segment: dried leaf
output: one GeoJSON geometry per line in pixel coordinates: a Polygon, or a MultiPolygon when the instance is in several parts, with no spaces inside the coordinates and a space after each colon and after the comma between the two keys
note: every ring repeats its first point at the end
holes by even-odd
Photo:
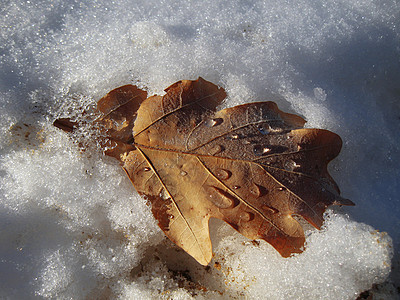
{"type": "Polygon", "coordinates": [[[296,219],[300,216],[317,228],[322,227],[324,210],[330,205],[354,205],[351,201],[340,197],[338,188],[327,170],[327,164],[339,154],[342,142],[339,136],[327,130],[302,128],[305,122],[301,117],[280,111],[274,102],[250,103],[218,111],[214,111],[226,96],[224,90],[200,78],[195,81],[180,81],[167,88],[164,96],[152,96],[143,101],[144,94],[138,93],[137,101],[131,101],[129,112],[113,96],[99,101],[99,108],[105,116],[97,121],[106,124],[110,140],[116,142],[112,151],[105,154],[118,158],[137,191],[151,202],[153,215],[168,238],[205,266],[212,259],[212,247],[209,234],[209,221],[211,217],[222,219],[239,232],[250,239],[262,239],[268,242],[284,257],[303,251],[305,239],[302,227],[296,219]],[[126,128],[130,128],[138,112],[133,128],[133,137],[126,128]]]}
{"type": "Polygon", "coordinates": [[[126,143],[133,143],[132,131],[133,125],[136,118],[136,113],[140,105],[147,97],[147,92],[144,91],[132,85],[126,85],[115,89],[110,92],[104,97],[98,101],[97,108],[101,115],[97,120],[97,122],[101,122],[105,127],[107,131],[107,134],[111,139],[120,141],[126,143]]]}
{"type": "MultiPolygon", "coordinates": [[[[137,111],[140,105],[147,97],[147,92],[140,89],[132,85],[126,85],[117,88],[111,91],[97,102],[97,117],[93,123],[103,129],[103,136],[99,137],[99,143],[103,148],[105,154],[120,159],[120,155],[134,149],[132,130],[136,116],[137,111]]],[[[67,118],[61,118],[54,121],[53,125],[67,132],[72,132],[82,124],[74,122],[67,118]]]]}

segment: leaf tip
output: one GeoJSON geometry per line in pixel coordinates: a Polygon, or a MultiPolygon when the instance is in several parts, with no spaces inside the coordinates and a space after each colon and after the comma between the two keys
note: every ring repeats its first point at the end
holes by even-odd
{"type": "Polygon", "coordinates": [[[343,206],[341,205],[348,206],[355,206],[355,203],[348,199],[344,198],[339,197],[341,198],[336,199],[332,204],[333,205],[338,205],[343,206]]]}
{"type": "Polygon", "coordinates": [[[54,126],[62,130],[67,132],[71,132],[75,129],[77,128],[77,123],[72,121],[68,118],[59,118],[61,119],[56,119],[53,123],[54,126]]]}

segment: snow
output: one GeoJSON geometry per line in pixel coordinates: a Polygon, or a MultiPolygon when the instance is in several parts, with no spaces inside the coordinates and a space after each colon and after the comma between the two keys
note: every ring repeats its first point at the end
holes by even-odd
{"type": "Polygon", "coordinates": [[[301,1],[202,1],[100,0],[91,2],[50,0],[26,1],[7,0],[0,5],[0,237],[0,298],[17,299],[49,298],[190,299],[266,298],[271,299],[351,299],[378,284],[370,293],[385,299],[396,298],[400,279],[399,255],[400,237],[400,136],[400,91],[398,85],[400,78],[400,7],[396,0],[301,1]],[[200,76],[225,88],[229,96],[221,108],[253,101],[272,100],[283,110],[299,114],[307,119],[307,127],[325,128],[338,133],[344,142],[341,154],[331,165],[330,169],[344,196],[356,203],[355,207],[329,210],[322,231],[308,229],[306,252],[289,258],[283,259],[267,244],[248,241],[221,222],[212,222],[212,233],[215,257],[208,268],[204,268],[165,239],[144,200],[138,196],[128,179],[115,161],[101,155],[92,140],[94,133],[83,130],[73,140],[52,125],[54,118],[62,116],[79,117],[84,110],[113,88],[130,83],[135,84],[153,94],[162,94],[164,88],[181,79],[195,79],[200,76]],[[89,147],[85,151],[80,150],[79,142],[89,147]]]}

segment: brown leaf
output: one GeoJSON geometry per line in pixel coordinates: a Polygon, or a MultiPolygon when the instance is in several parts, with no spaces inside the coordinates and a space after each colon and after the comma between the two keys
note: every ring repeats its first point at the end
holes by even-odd
{"type": "MultiPolygon", "coordinates": [[[[104,133],[99,139],[99,144],[103,147],[105,154],[120,159],[120,155],[134,149],[132,130],[139,106],[147,97],[147,92],[140,89],[132,85],[126,85],[117,88],[111,91],[97,102],[97,111],[95,112],[98,116],[94,121],[95,125],[100,125],[104,133]]],[[[83,124],[78,124],[78,122],[74,122],[67,118],[61,118],[54,121],[53,125],[67,132],[71,132],[83,124]]]]}
{"type": "Polygon", "coordinates": [[[339,154],[341,146],[340,136],[325,130],[302,128],[305,122],[301,117],[280,111],[274,102],[249,103],[215,112],[215,108],[225,97],[225,91],[200,78],[196,81],[181,81],[168,88],[165,96],[150,97],[141,104],[133,130],[135,151],[131,151],[124,162],[124,168],[138,192],[146,196],[152,202],[152,211],[166,235],[203,265],[208,264],[212,256],[212,251],[208,225],[210,216],[221,219],[250,239],[265,239],[285,257],[302,250],[305,240],[302,228],[292,216],[299,215],[318,228],[323,224],[322,215],[326,207],[331,204],[352,205],[351,201],[341,198],[337,187],[327,172],[327,163],[339,154]]]}
{"type": "Polygon", "coordinates": [[[133,141],[132,130],[137,111],[140,105],[147,97],[147,92],[144,91],[132,85],[127,85],[114,89],[97,102],[97,108],[101,115],[97,120],[97,122],[101,122],[105,127],[107,131],[107,135],[114,140],[117,140],[126,143],[132,143],[133,141]]]}
{"type": "MultiPolygon", "coordinates": [[[[121,124],[121,114],[131,127],[132,120],[128,115],[138,113],[133,128],[133,139],[124,127],[109,125],[108,130],[111,140],[120,142],[109,155],[118,158],[137,191],[151,201],[152,211],[161,228],[169,238],[203,265],[207,265],[212,257],[212,248],[209,233],[209,221],[211,217],[222,219],[249,239],[264,239],[285,257],[302,251],[305,240],[303,229],[296,219],[300,216],[317,228],[322,226],[324,209],[330,205],[354,205],[351,201],[340,197],[338,188],[326,169],[328,162],[338,155],[342,143],[339,136],[327,130],[302,128],[305,122],[301,117],[280,111],[274,102],[250,103],[218,111],[214,111],[226,96],[224,90],[200,78],[195,81],[180,81],[167,88],[164,96],[152,96],[130,110],[129,114],[117,105],[119,112],[115,120],[113,115],[108,113],[99,122],[106,124],[121,124]]],[[[103,100],[99,106],[112,107],[117,101],[113,98],[103,100]]]]}
{"type": "Polygon", "coordinates": [[[79,125],[75,122],[74,122],[67,118],[62,118],[55,120],[53,123],[54,126],[63,130],[67,132],[71,132],[79,125]]]}
{"type": "Polygon", "coordinates": [[[116,158],[120,160],[122,155],[123,155],[136,147],[132,146],[133,140],[132,130],[139,106],[147,97],[147,92],[144,91],[132,85],[126,85],[115,89],[99,100],[97,104],[97,109],[102,115],[95,121],[101,124],[105,130],[105,135],[107,139],[103,141],[102,145],[105,150],[105,154],[116,158]]]}

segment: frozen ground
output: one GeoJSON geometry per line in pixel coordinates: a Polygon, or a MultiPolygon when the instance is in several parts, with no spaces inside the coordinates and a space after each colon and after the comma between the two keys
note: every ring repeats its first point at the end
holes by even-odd
{"type": "MultiPolygon", "coordinates": [[[[383,281],[372,292],[376,299],[395,299],[399,287],[400,205],[400,134],[400,5],[396,0],[278,1],[274,0],[252,1],[105,1],[30,1],[4,0],[0,7],[0,298],[11,299],[54,298],[67,299],[98,298],[141,299],[145,298],[186,299],[194,298],[337,299],[354,299],[362,292],[383,281]],[[307,250],[302,254],[284,260],[266,243],[251,243],[220,222],[212,223],[215,258],[207,269],[202,267],[164,238],[143,200],[139,197],[115,161],[101,156],[93,145],[86,153],[62,132],[51,125],[55,117],[92,105],[109,90],[131,82],[152,93],[162,93],[163,88],[180,79],[195,79],[199,76],[225,87],[229,97],[224,105],[231,106],[251,101],[273,100],[284,110],[300,114],[308,120],[307,126],[329,129],[341,135],[344,141],[342,153],[331,165],[331,173],[341,188],[343,196],[356,203],[356,207],[329,211],[323,231],[308,231],[307,250]]],[[[89,142],[83,131],[81,142],[89,142]]]]}

